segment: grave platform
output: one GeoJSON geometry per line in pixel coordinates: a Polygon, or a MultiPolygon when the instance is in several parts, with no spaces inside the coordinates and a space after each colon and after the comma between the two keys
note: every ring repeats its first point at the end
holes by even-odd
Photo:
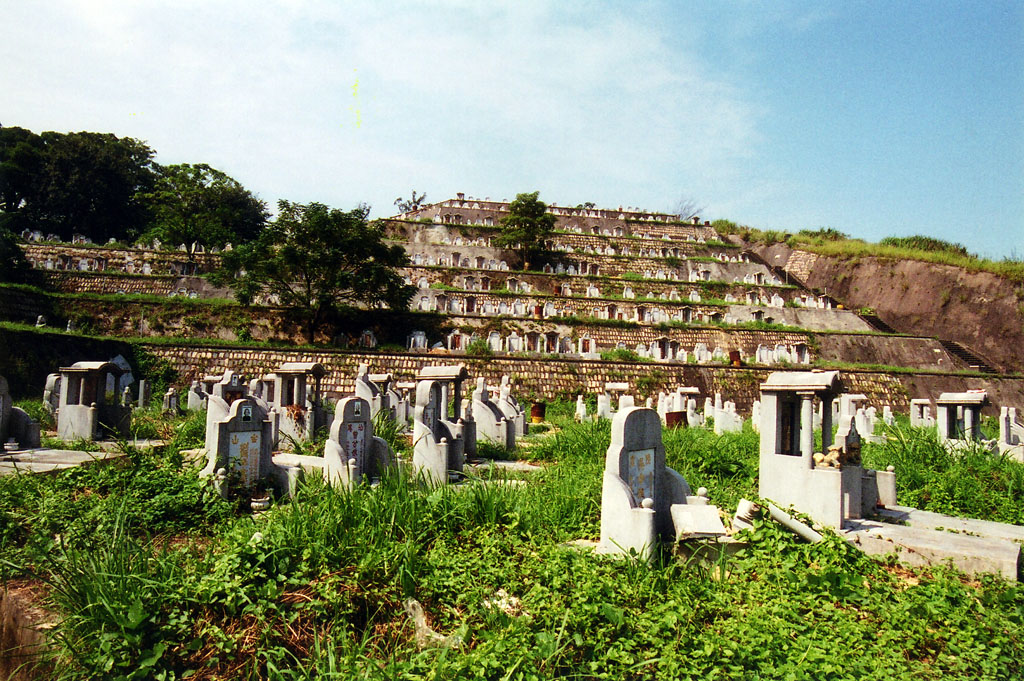
{"type": "Polygon", "coordinates": [[[925,566],[948,564],[969,575],[988,573],[997,574],[1010,581],[1017,581],[1020,569],[1021,545],[1010,538],[1022,528],[1005,524],[959,518],[910,509],[902,513],[890,508],[885,517],[911,524],[897,524],[875,520],[847,520],[840,534],[867,553],[874,555],[895,554],[901,563],[912,566],[925,566]]]}
{"type": "Polygon", "coordinates": [[[123,458],[125,454],[120,451],[84,452],[84,451],[41,448],[11,452],[0,456],[0,475],[11,475],[29,473],[50,473],[66,469],[98,462],[108,462],[115,459],[123,458]]]}

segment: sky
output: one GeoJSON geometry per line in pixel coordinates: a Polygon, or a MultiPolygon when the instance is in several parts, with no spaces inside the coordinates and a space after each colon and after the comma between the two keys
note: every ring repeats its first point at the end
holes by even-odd
{"type": "Polygon", "coordinates": [[[395,214],[394,200],[415,190],[435,202],[462,192],[477,198],[508,199],[538,189],[546,202],[671,211],[682,199],[697,203],[705,219],[723,218],[762,229],[797,230],[830,227],[867,240],[921,234],[954,241],[987,258],[1024,257],[1024,0],[677,2],[528,1],[346,2],[332,0],[248,1],[0,0],[0,124],[35,130],[108,132],[144,140],[156,151],[159,163],[207,163],[229,174],[266,201],[322,202],[345,210],[367,202],[377,217],[395,214]]]}

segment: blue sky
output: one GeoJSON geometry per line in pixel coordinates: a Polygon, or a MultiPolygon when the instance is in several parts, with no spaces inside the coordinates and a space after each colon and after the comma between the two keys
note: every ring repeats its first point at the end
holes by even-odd
{"type": "Polygon", "coordinates": [[[669,210],[682,198],[695,199],[708,219],[724,218],[766,229],[836,228],[867,240],[920,233],[959,242],[983,255],[1024,257],[1024,0],[889,2],[336,2],[327,0],[248,2],[4,1],[0,30],[0,123],[36,130],[94,130],[145,139],[163,163],[206,162],[229,173],[272,205],[279,198],[348,208],[367,201],[378,215],[392,214],[394,198],[416,189],[435,201],[461,193],[498,199],[537,189],[548,202],[669,210]]]}

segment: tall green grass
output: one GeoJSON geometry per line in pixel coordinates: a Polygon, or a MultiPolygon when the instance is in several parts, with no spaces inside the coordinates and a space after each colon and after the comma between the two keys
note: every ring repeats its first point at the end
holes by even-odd
{"type": "MultiPolygon", "coordinates": [[[[107,526],[55,544],[30,566],[51,583],[51,605],[62,619],[53,636],[56,678],[271,679],[355,678],[622,679],[756,678],[769,679],[1017,679],[1024,671],[1024,595],[1019,587],[991,577],[969,582],[950,570],[903,571],[871,559],[832,535],[819,545],[803,544],[771,522],[756,521],[747,549],[713,567],[663,553],[651,564],[597,556],[565,546],[569,539],[598,537],[601,474],[611,432],[608,422],[571,423],[569,406],[553,409],[553,431],[534,438],[530,452],[545,468],[520,487],[487,480],[472,485],[432,487],[398,469],[376,485],[337,490],[310,479],[294,499],[259,515],[217,515],[217,499],[203,499],[204,514],[190,524],[202,533],[168,540],[175,527],[159,507],[175,508],[173,499],[143,496],[153,462],[132,462],[141,478],[118,474],[121,504],[106,509],[107,526]],[[402,603],[411,596],[421,602],[431,627],[444,636],[458,634],[462,645],[418,650],[402,603]],[[500,589],[507,595],[504,610],[489,604],[500,589]],[[159,520],[139,522],[149,513],[159,520]]],[[[726,508],[756,490],[756,435],[748,431],[719,437],[693,429],[664,433],[668,463],[726,508]]],[[[895,442],[865,451],[865,457],[903,454],[897,469],[931,456],[927,441],[916,455],[895,442]]],[[[103,479],[86,478],[58,486],[85,496],[103,479]]],[[[40,486],[35,503],[47,496],[43,481],[20,479],[10,488],[40,486]]],[[[0,498],[0,509],[7,513],[22,497],[0,498]]],[[[30,536],[8,537],[6,546],[24,546],[30,536]]],[[[183,490],[194,488],[190,473],[179,472],[183,490]]]]}
{"type": "Polygon", "coordinates": [[[939,442],[934,428],[913,428],[901,424],[884,429],[885,441],[879,445],[865,445],[863,455],[865,465],[882,470],[892,464],[896,473],[899,504],[941,513],[1024,525],[1024,464],[991,452],[984,446],[977,444],[955,452],[949,451],[939,442]]]}

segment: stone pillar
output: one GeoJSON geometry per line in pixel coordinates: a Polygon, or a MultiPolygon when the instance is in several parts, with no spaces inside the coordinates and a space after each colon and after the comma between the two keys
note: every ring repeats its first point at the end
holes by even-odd
{"type": "Polygon", "coordinates": [[[821,421],[823,452],[827,453],[829,447],[832,443],[832,417],[831,398],[826,395],[822,399],[822,417],[821,421]]]}
{"type": "Polygon", "coordinates": [[[455,415],[456,422],[461,415],[462,389],[462,380],[457,380],[453,382],[453,410],[455,415]]]}
{"type": "Polygon", "coordinates": [[[964,406],[963,409],[963,422],[964,426],[963,439],[968,440],[975,440],[975,427],[976,422],[975,415],[975,411],[972,407],[964,406]]]}
{"type": "Polygon", "coordinates": [[[800,431],[800,454],[810,469],[813,458],[814,441],[813,424],[813,394],[801,394],[800,431]]]}

